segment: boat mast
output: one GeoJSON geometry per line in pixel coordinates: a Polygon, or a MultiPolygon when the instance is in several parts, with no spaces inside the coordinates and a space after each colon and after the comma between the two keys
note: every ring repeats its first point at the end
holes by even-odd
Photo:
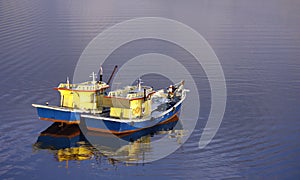
{"type": "Polygon", "coordinates": [[[93,104],[94,108],[93,106],[93,112],[95,115],[96,105],[96,91],[97,93],[96,86],[96,76],[95,72],[92,72],[92,80],[93,88],[95,91],[94,90],[93,104]]]}
{"type": "Polygon", "coordinates": [[[143,86],[141,86],[142,82],[140,77],[138,80],[138,91],[141,91],[141,87],[143,86]]]}
{"type": "Polygon", "coordinates": [[[94,71],[92,74],[92,82],[95,86],[96,82],[96,75],[94,71]]]}
{"type": "Polygon", "coordinates": [[[99,81],[102,82],[103,74],[103,70],[101,65],[100,68],[100,77],[99,81]]]}
{"type": "Polygon", "coordinates": [[[112,78],[116,71],[118,67],[117,64],[114,68],[114,69],[107,83],[109,85],[112,78]]]}
{"type": "Polygon", "coordinates": [[[70,83],[69,78],[68,76],[66,81],[67,83],[67,87],[69,90],[70,86],[70,83]]]}

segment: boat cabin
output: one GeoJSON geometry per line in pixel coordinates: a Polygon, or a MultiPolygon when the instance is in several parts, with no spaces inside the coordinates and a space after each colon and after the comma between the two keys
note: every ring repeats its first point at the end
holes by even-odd
{"type": "Polygon", "coordinates": [[[64,107],[77,109],[92,110],[102,111],[102,99],[104,95],[104,93],[108,87],[110,86],[105,83],[100,81],[95,81],[93,77],[93,81],[88,81],[83,83],[75,84],[70,84],[68,78],[66,83],[60,83],[58,87],[53,89],[57,89],[60,93],[61,99],[61,106],[64,107]]]}
{"type": "Polygon", "coordinates": [[[151,101],[150,97],[154,92],[152,88],[148,86],[142,86],[138,87],[134,86],[128,86],[123,89],[121,89],[109,92],[108,96],[104,96],[103,101],[103,103],[102,103],[104,107],[110,107],[110,117],[118,118],[123,119],[134,119],[149,116],[151,113],[151,101]]]}

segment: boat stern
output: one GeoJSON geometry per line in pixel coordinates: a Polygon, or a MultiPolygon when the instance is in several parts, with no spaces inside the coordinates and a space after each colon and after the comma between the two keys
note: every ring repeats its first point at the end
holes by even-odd
{"type": "Polygon", "coordinates": [[[59,122],[69,124],[79,124],[80,120],[80,112],[75,111],[71,109],[60,107],[59,107],[44,105],[33,104],[31,105],[37,109],[37,113],[39,117],[40,120],[43,120],[55,122],[59,122]]]}

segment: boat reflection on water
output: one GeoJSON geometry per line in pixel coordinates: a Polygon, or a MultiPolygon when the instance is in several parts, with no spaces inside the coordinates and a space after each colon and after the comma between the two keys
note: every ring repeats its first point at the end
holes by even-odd
{"type": "Polygon", "coordinates": [[[90,148],[90,145],[86,141],[79,128],[78,125],[74,124],[69,125],[58,123],[54,123],[42,132],[40,134],[34,146],[35,149],[45,149],[49,150],[54,153],[58,161],[79,160],[85,160],[93,158],[93,152],[90,148]]]}
{"type": "Polygon", "coordinates": [[[68,124],[54,123],[41,133],[34,145],[35,149],[47,149],[54,153],[58,161],[81,160],[95,159],[99,161],[104,159],[101,157],[107,157],[109,163],[114,164],[118,161],[121,161],[129,163],[134,163],[139,161],[143,161],[144,154],[151,151],[151,141],[166,135],[174,139],[179,143],[183,134],[182,126],[180,121],[176,115],[166,123],[149,128],[133,133],[116,136],[112,134],[102,133],[87,130],[81,126],[81,130],[77,124],[66,125],[68,124]]]}

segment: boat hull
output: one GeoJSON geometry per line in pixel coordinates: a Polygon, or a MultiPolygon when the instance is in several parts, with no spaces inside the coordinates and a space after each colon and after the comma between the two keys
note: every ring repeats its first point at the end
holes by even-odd
{"type": "Polygon", "coordinates": [[[69,109],[58,107],[47,106],[39,105],[34,105],[32,106],[36,107],[38,115],[41,120],[45,120],[55,122],[60,122],[70,124],[79,124],[80,122],[80,116],[81,112],[69,109]]]}
{"type": "Polygon", "coordinates": [[[89,115],[84,116],[84,115],[81,116],[81,120],[85,123],[87,130],[101,132],[106,133],[110,133],[118,135],[123,134],[128,134],[132,133],[148,128],[167,123],[169,123],[172,121],[178,120],[178,118],[173,117],[177,116],[180,111],[181,105],[181,103],[174,107],[168,111],[167,111],[160,116],[158,117],[145,119],[138,121],[122,120],[118,119],[106,118],[97,117],[89,115]]]}

